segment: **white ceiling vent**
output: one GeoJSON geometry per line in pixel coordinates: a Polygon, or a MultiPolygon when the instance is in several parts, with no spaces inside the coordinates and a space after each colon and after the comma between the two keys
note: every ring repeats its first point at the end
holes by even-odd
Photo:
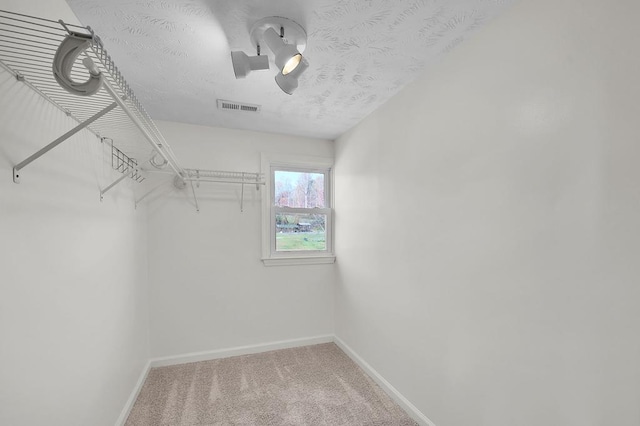
{"type": "Polygon", "coordinates": [[[233,111],[240,111],[256,113],[260,112],[261,107],[258,105],[248,104],[231,101],[218,99],[217,101],[217,105],[219,109],[233,111]]]}

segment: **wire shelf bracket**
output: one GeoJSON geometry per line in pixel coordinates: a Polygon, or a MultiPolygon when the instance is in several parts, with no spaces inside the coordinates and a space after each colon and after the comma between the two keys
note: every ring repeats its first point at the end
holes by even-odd
{"type": "Polygon", "coordinates": [[[80,124],[64,134],[23,161],[13,167],[13,181],[16,183],[20,183],[20,171],[25,167],[63,142],[81,130],[85,128],[95,121],[102,117],[118,106],[118,103],[114,102],[80,124]]]}
{"type": "Polygon", "coordinates": [[[196,194],[193,182],[193,180],[191,180],[190,183],[191,188],[195,204],[196,210],[199,214],[200,210],[197,197],[196,194]]]}
{"type": "Polygon", "coordinates": [[[125,173],[130,169],[127,168],[121,177],[120,177],[115,181],[100,191],[100,200],[102,203],[104,195],[111,189],[126,178],[129,177],[129,173],[125,173]]]}

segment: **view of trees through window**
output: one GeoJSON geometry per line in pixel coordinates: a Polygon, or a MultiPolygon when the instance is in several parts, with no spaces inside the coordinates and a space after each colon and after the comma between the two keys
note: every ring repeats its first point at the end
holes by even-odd
{"type": "Polygon", "coordinates": [[[274,171],[275,187],[275,205],[279,207],[306,208],[325,208],[324,179],[324,174],[320,173],[294,172],[292,171],[274,171]]]}
{"type": "Polygon", "coordinates": [[[276,251],[312,250],[326,250],[326,214],[313,212],[313,209],[325,209],[325,174],[319,173],[275,170],[274,175],[274,201],[277,211],[275,216],[276,226],[276,251]],[[310,212],[300,212],[299,209],[310,209],[310,212]]]}

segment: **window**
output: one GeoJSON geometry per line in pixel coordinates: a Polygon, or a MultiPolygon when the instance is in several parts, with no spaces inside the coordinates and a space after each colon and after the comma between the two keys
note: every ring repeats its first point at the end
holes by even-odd
{"type": "Polygon", "coordinates": [[[263,170],[266,180],[266,189],[263,201],[263,260],[266,265],[280,265],[322,263],[331,263],[335,261],[332,244],[332,187],[331,160],[323,158],[269,156],[263,155],[263,170]]]}

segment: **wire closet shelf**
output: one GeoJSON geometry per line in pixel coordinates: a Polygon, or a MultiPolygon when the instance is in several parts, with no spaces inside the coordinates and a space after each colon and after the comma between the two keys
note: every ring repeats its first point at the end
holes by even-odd
{"type": "Polygon", "coordinates": [[[136,168],[129,167],[116,170],[138,182],[142,181],[138,166],[154,160],[169,166],[177,177],[185,177],[184,171],[179,165],[170,147],[114,63],[100,39],[90,28],[8,11],[0,10],[0,66],[24,83],[77,122],[78,126],[16,166],[14,170],[14,182],[19,183],[19,170],[82,128],[87,129],[103,140],[107,140],[121,152],[128,164],[135,164],[136,168]],[[89,45],[73,64],[69,75],[73,81],[84,81],[91,75],[82,60],[88,57],[103,76],[103,82],[99,90],[91,96],[79,96],[64,89],[57,81],[52,69],[57,50],[68,36],[79,35],[90,41],[89,45]]]}

